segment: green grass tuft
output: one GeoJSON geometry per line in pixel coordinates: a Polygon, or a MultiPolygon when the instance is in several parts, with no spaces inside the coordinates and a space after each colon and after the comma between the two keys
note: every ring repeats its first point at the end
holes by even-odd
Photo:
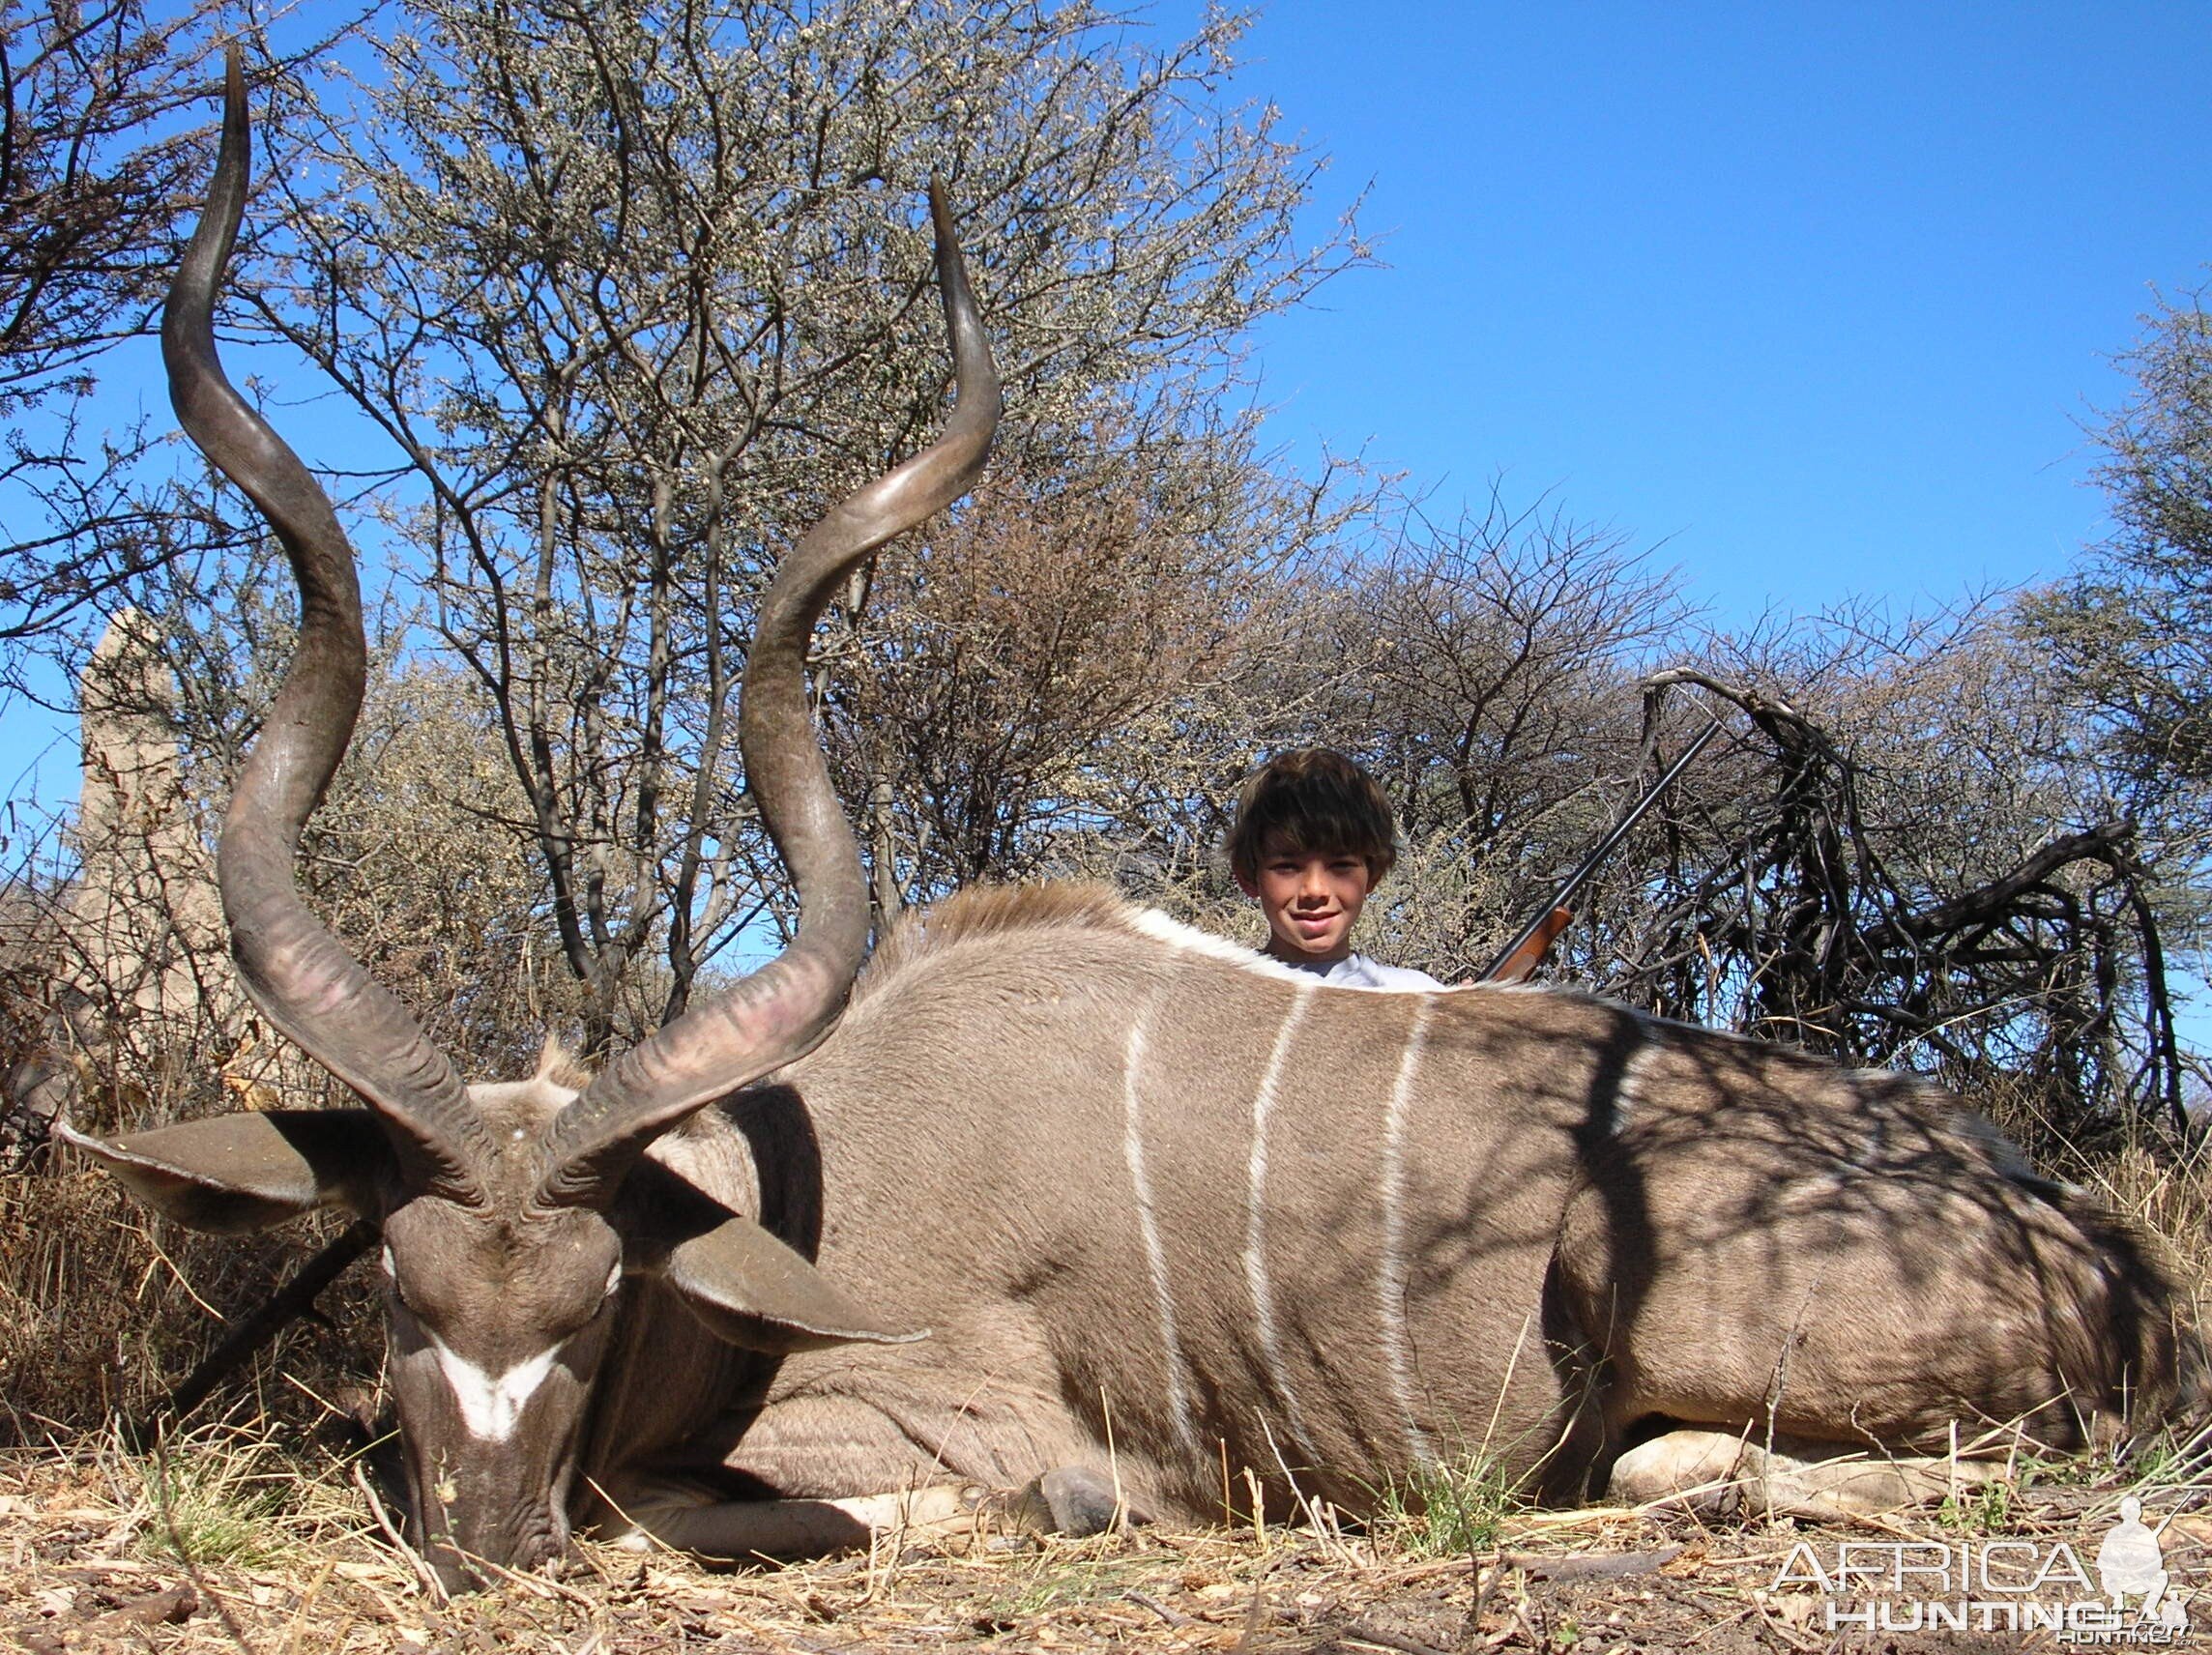
{"type": "Polygon", "coordinates": [[[2007,1531],[2014,1518],[2015,1486],[2010,1480],[1994,1479],[1946,1496],[1936,1514],[1936,1522],[1943,1528],[1965,1535],[1986,1535],[2007,1531]]]}
{"type": "Polygon", "coordinates": [[[1428,1462],[1390,1483],[1382,1492],[1375,1521],[1377,1531],[1412,1556],[1440,1558],[1495,1551],[1506,1521],[1529,1507],[1518,1484],[1495,1460],[1472,1453],[1428,1462]]]}

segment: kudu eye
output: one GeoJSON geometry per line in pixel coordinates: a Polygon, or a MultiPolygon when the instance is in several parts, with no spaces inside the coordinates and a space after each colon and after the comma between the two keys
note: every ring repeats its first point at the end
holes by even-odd
{"type": "Polygon", "coordinates": [[[382,1249],[381,1262],[386,1287],[393,1299],[412,1315],[421,1318],[423,1314],[416,1295],[408,1291],[405,1279],[399,1271],[392,1249],[388,1244],[382,1249]]]}
{"type": "Polygon", "coordinates": [[[408,1297],[402,1287],[392,1248],[387,1244],[381,1249],[380,1262],[387,1289],[399,1303],[410,1308],[408,1297]]]}

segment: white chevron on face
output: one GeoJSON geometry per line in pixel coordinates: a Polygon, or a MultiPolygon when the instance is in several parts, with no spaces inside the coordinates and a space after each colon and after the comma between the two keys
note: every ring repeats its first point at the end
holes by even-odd
{"type": "Polygon", "coordinates": [[[525,1405],[548,1375],[560,1347],[551,1347],[493,1376],[454,1352],[432,1333],[428,1338],[469,1433],[482,1441],[505,1441],[513,1436],[525,1405]]]}

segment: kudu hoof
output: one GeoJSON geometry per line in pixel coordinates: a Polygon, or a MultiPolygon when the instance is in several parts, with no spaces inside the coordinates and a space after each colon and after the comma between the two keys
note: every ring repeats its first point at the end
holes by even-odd
{"type": "Polygon", "coordinates": [[[1083,1539],[1112,1530],[1120,1524],[1148,1521],[1119,1498],[1113,1482],[1088,1466],[1070,1466],[1044,1472],[1011,1496],[1006,1510],[1013,1523],[1033,1532],[1083,1539]]]}

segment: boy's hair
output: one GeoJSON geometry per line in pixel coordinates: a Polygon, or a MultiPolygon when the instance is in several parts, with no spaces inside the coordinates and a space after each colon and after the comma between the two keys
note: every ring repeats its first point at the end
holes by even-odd
{"type": "Polygon", "coordinates": [[[1368,865],[1371,883],[1379,883],[1396,861],[1393,815],[1373,778],[1350,757],[1329,748],[1306,748],[1280,753],[1251,774],[1242,786],[1227,845],[1232,871],[1244,883],[1256,881],[1264,856],[1287,854],[1296,856],[1350,854],[1362,857],[1368,865]]]}

